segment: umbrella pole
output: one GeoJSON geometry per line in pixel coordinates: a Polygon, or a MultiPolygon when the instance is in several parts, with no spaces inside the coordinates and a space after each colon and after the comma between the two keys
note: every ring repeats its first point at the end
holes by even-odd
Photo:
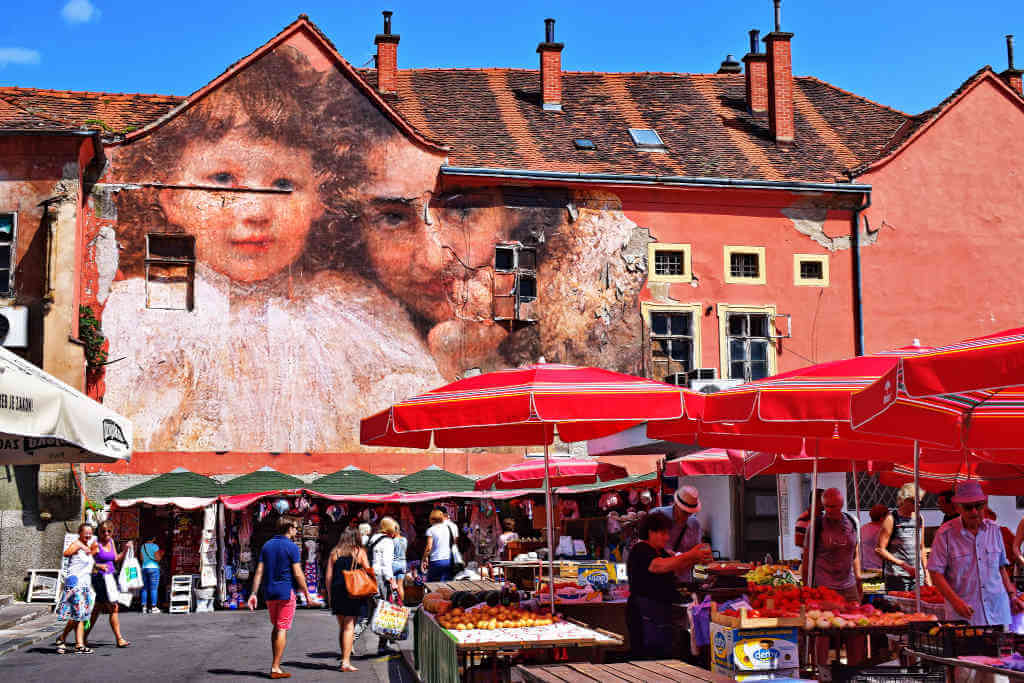
{"type": "Polygon", "coordinates": [[[860,530],[861,519],[860,516],[859,491],[857,475],[856,461],[851,459],[851,475],[853,479],[854,493],[855,517],[857,524],[857,550],[863,565],[863,557],[864,559],[860,530]]]}
{"type": "Polygon", "coordinates": [[[919,462],[920,450],[918,441],[914,440],[913,446],[914,474],[914,515],[915,545],[914,552],[916,581],[915,586],[916,612],[920,613],[921,609],[921,583],[924,579],[923,575],[923,569],[920,556],[921,540],[920,536],[921,532],[920,518],[919,467],[919,462]]]}
{"type": "Polygon", "coordinates": [[[779,531],[778,554],[778,564],[782,564],[784,553],[784,544],[783,537],[785,530],[783,526],[782,489],[784,484],[781,473],[776,475],[777,497],[777,510],[779,531]]]}
{"type": "Polygon", "coordinates": [[[811,512],[807,532],[808,536],[805,539],[805,545],[809,543],[807,557],[807,586],[811,588],[814,584],[813,580],[814,568],[815,537],[816,533],[817,498],[816,494],[818,483],[818,460],[814,457],[812,468],[812,493],[811,512]]]}
{"type": "Polygon", "coordinates": [[[551,490],[549,468],[549,446],[545,442],[544,451],[544,483],[546,506],[547,540],[548,556],[548,568],[549,592],[551,613],[555,614],[554,583],[554,543],[553,538],[555,531],[553,524],[552,494],[551,490]]]}

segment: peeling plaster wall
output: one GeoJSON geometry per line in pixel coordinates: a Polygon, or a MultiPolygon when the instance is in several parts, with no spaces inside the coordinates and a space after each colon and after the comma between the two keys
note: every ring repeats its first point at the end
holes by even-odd
{"type": "Polygon", "coordinates": [[[872,228],[879,231],[880,243],[863,251],[863,281],[866,352],[907,345],[917,338],[927,345],[939,345],[1020,325],[1024,312],[1020,290],[1021,246],[1024,242],[1024,134],[1024,103],[987,79],[983,80],[892,160],[858,179],[874,186],[872,207],[865,213],[872,228]]]}

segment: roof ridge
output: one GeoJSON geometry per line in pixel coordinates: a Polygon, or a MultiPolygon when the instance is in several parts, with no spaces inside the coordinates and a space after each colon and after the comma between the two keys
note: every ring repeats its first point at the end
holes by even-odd
{"type": "Polygon", "coordinates": [[[794,78],[804,79],[816,82],[832,89],[868,103],[890,111],[899,115],[910,118],[915,116],[891,106],[883,104],[872,99],[837,86],[831,83],[813,76],[806,76],[795,76],[794,78]]]}

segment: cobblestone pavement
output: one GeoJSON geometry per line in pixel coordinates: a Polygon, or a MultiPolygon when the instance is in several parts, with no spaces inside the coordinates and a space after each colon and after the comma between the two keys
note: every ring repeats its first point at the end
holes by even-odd
{"type": "MultiPolygon", "coordinates": [[[[246,610],[184,615],[122,613],[122,632],[133,644],[127,649],[117,649],[106,618],[102,618],[93,631],[90,644],[96,652],[92,655],[57,655],[53,642],[59,630],[52,615],[19,625],[16,632],[0,631],[0,643],[18,641],[19,649],[0,656],[0,680],[19,683],[83,680],[150,682],[155,681],[240,681],[265,678],[270,666],[269,621],[265,610],[250,613],[246,610]]],[[[353,664],[361,670],[355,673],[340,673],[337,668],[340,661],[337,622],[327,610],[298,610],[282,664],[295,681],[317,681],[406,683],[415,680],[398,656],[377,657],[377,637],[368,631],[357,641],[353,664]]]]}

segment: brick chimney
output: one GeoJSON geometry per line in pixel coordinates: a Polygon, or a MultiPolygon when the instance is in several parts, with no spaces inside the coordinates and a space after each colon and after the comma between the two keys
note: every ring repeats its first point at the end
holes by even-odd
{"type": "Polygon", "coordinates": [[[1007,84],[1019,94],[1024,94],[1024,71],[1015,68],[1014,61],[1014,46],[1013,41],[1014,35],[1006,35],[1007,52],[1008,56],[1008,69],[1000,74],[1007,84]]]}
{"type": "Polygon", "coordinates": [[[384,30],[382,34],[376,34],[375,43],[377,47],[376,61],[377,77],[377,90],[383,94],[396,93],[397,67],[397,46],[400,39],[399,35],[391,33],[391,23],[392,11],[383,11],[384,23],[384,30]]]}
{"type": "Polygon", "coordinates": [[[717,74],[737,74],[741,73],[741,68],[740,63],[735,60],[732,54],[729,54],[721,64],[717,74]]]}
{"type": "Polygon", "coordinates": [[[776,142],[785,144],[792,143],[795,137],[793,83],[791,57],[791,40],[794,34],[781,31],[780,10],[780,0],[774,0],[775,12],[775,30],[764,38],[767,48],[767,65],[768,107],[770,131],[776,142]]]}
{"type": "Polygon", "coordinates": [[[545,41],[538,45],[537,52],[540,56],[540,68],[542,99],[542,106],[545,111],[562,111],[562,88],[561,53],[564,48],[564,44],[555,42],[554,31],[555,18],[546,18],[545,23],[545,41]]]}
{"type": "Polygon", "coordinates": [[[763,113],[768,111],[767,55],[759,51],[759,30],[753,29],[749,32],[750,38],[750,52],[742,58],[745,65],[746,101],[748,110],[755,113],[763,113]]]}

